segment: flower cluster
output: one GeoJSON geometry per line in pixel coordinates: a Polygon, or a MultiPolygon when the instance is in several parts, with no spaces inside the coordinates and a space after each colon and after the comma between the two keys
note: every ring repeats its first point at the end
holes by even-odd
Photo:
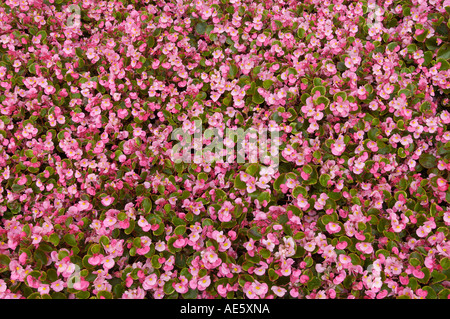
{"type": "MultiPolygon", "coordinates": [[[[5,0],[0,5],[0,298],[187,298],[450,298],[450,148],[449,113],[450,73],[450,0],[363,0],[195,0],[112,0],[5,0]],[[279,165],[274,169],[270,157],[244,162],[211,160],[176,162],[171,159],[172,133],[177,129],[194,135],[200,122],[203,130],[214,129],[223,136],[224,131],[252,128],[279,132],[279,138],[266,140],[279,151],[279,165]]],[[[223,155],[214,152],[212,137],[200,141],[214,159],[223,155]]],[[[228,138],[224,142],[231,148],[239,139],[228,138]]]]}

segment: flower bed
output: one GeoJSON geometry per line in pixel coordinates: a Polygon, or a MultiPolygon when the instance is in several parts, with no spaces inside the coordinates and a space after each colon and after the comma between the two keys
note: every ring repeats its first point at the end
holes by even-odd
{"type": "Polygon", "coordinates": [[[449,104],[450,74],[450,0],[378,1],[313,1],[183,0],[173,1],[125,0],[119,1],[5,0],[0,7],[0,298],[321,298],[446,298],[450,297],[449,184],[450,155],[449,104]],[[251,137],[231,135],[237,132],[271,135],[265,140],[271,151],[255,160],[228,153],[236,146],[251,144],[251,137]],[[190,158],[174,158],[175,145],[190,158]],[[227,146],[226,152],[214,151],[219,139],[227,146]],[[197,143],[191,156],[190,142],[197,143]]]}

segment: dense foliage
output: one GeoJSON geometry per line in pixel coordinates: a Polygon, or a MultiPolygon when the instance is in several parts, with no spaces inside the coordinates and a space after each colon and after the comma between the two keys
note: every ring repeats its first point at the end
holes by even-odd
{"type": "MultiPolygon", "coordinates": [[[[450,190],[449,76],[450,72],[450,0],[352,1],[332,0],[221,0],[125,1],[7,0],[0,5],[0,298],[448,298],[450,294],[450,190]],[[279,168],[273,169],[266,158],[254,163],[206,161],[186,163],[173,161],[171,150],[176,142],[170,135],[176,128],[193,135],[198,121],[204,129],[266,128],[279,132],[280,138],[269,142],[279,148],[279,168]]],[[[212,143],[205,137],[202,146],[212,143]]]]}

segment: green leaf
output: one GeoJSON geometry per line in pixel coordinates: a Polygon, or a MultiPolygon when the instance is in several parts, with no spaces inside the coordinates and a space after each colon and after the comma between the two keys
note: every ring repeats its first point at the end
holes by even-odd
{"type": "Polygon", "coordinates": [[[416,45],[415,44],[411,44],[407,46],[408,53],[413,53],[417,51],[418,50],[416,45]]]}
{"type": "Polygon", "coordinates": [[[252,69],[252,73],[254,76],[258,76],[262,68],[261,66],[257,66],[252,69]]]}
{"type": "Polygon", "coordinates": [[[306,256],[304,259],[307,268],[311,267],[314,263],[314,261],[310,256],[306,256]]]}
{"type": "Polygon", "coordinates": [[[28,237],[31,233],[31,230],[29,224],[27,224],[23,226],[23,232],[25,232],[28,237]]]}
{"type": "Polygon", "coordinates": [[[274,281],[278,279],[279,277],[279,276],[275,271],[274,269],[270,268],[268,271],[269,279],[272,281],[274,281]]]}
{"type": "Polygon", "coordinates": [[[318,91],[320,92],[321,96],[324,96],[326,93],[326,88],[323,86],[318,86],[314,87],[311,91],[311,93],[313,96],[315,92],[318,91]]]}
{"type": "Polygon", "coordinates": [[[302,211],[297,207],[292,205],[289,205],[287,208],[287,212],[292,211],[293,214],[297,216],[302,217],[303,215],[302,211]]]}
{"type": "Polygon", "coordinates": [[[444,270],[448,270],[450,267],[450,259],[447,257],[443,257],[445,258],[441,259],[440,264],[444,270]]]}
{"type": "Polygon", "coordinates": [[[77,299],[88,299],[90,295],[90,292],[88,291],[80,291],[76,293],[77,299]]]}
{"type": "Polygon", "coordinates": [[[231,64],[229,69],[228,76],[229,79],[234,79],[236,76],[238,72],[238,68],[235,64],[231,64]]]}
{"type": "Polygon", "coordinates": [[[446,60],[450,59],[450,45],[446,43],[445,44],[441,46],[437,53],[437,59],[442,59],[446,60]]]}
{"type": "Polygon", "coordinates": [[[269,192],[265,191],[266,192],[261,192],[261,194],[257,197],[258,201],[262,203],[265,199],[268,202],[270,202],[271,198],[271,196],[269,192]]]}
{"type": "Polygon", "coordinates": [[[52,299],[67,299],[66,295],[64,293],[60,292],[53,292],[51,295],[52,299]]]}
{"type": "Polygon", "coordinates": [[[75,236],[72,234],[65,234],[63,238],[66,243],[71,246],[76,246],[77,244],[77,242],[75,236]]]}
{"type": "Polygon", "coordinates": [[[320,288],[322,281],[316,277],[313,277],[307,284],[307,286],[309,290],[312,290],[320,288]]]}
{"type": "Polygon", "coordinates": [[[436,157],[430,154],[424,153],[422,153],[419,158],[419,163],[425,168],[429,169],[435,167],[437,163],[436,157]]]}
{"type": "Polygon", "coordinates": [[[305,173],[310,175],[311,173],[312,175],[313,169],[310,165],[307,164],[303,166],[303,170],[305,173]]]}
{"type": "Polygon", "coordinates": [[[244,182],[240,179],[240,175],[238,174],[235,178],[234,183],[234,187],[238,189],[246,189],[246,183],[244,182]]]}
{"type": "Polygon", "coordinates": [[[423,284],[427,284],[431,276],[431,274],[427,267],[422,267],[421,270],[425,275],[424,277],[420,279],[418,277],[418,281],[423,284]]]}
{"type": "MultiPolygon", "coordinates": [[[[327,97],[323,96],[318,97],[314,102],[318,105],[323,104],[324,104],[325,108],[326,107],[329,105],[330,101],[327,97]]],[[[343,93],[345,93],[344,91],[343,93]]]]}
{"type": "Polygon", "coordinates": [[[197,32],[197,33],[202,34],[204,34],[206,30],[207,24],[204,22],[199,22],[196,26],[195,28],[197,32]]]}
{"type": "Polygon", "coordinates": [[[32,63],[28,68],[29,72],[33,74],[36,74],[36,67],[37,63],[32,63]]]}
{"type": "Polygon", "coordinates": [[[278,191],[280,191],[280,185],[285,183],[286,181],[286,174],[284,173],[280,175],[275,181],[273,185],[275,190],[278,191]]]}
{"type": "Polygon", "coordinates": [[[11,186],[11,190],[16,193],[17,193],[24,189],[25,187],[25,185],[22,185],[14,184],[11,186]]]}
{"type": "Polygon", "coordinates": [[[371,141],[376,141],[379,134],[380,134],[380,130],[377,128],[373,128],[368,131],[368,135],[369,139],[373,140],[371,141]]]}
{"type": "Polygon", "coordinates": [[[329,185],[327,184],[330,179],[331,179],[330,175],[326,174],[324,174],[320,176],[319,179],[320,184],[324,187],[326,187],[329,185]]]}
{"type": "Polygon", "coordinates": [[[81,60],[83,57],[83,52],[81,48],[78,47],[75,49],[77,57],[79,57],[81,60]]]}
{"type": "Polygon", "coordinates": [[[124,231],[126,235],[127,234],[128,235],[132,233],[135,227],[136,222],[132,219],[130,219],[129,222],[129,227],[124,231]]]}
{"type": "Polygon", "coordinates": [[[35,292],[31,294],[26,298],[29,299],[41,299],[41,295],[40,292],[35,292]]]}
{"type": "Polygon", "coordinates": [[[153,47],[155,44],[155,40],[153,36],[151,36],[147,38],[147,45],[149,48],[153,48],[153,47]]]}
{"type": "Polygon", "coordinates": [[[438,298],[441,299],[448,299],[450,295],[450,290],[447,288],[446,288],[442,290],[438,293],[438,298]]]}
{"type": "Polygon", "coordinates": [[[34,258],[36,261],[39,260],[41,261],[44,266],[48,261],[48,258],[44,251],[43,251],[40,249],[36,249],[36,251],[34,253],[34,258]]]}
{"type": "Polygon", "coordinates": [[[152,203],[150,199],[146,197],[142,202],[142,207],[144,208],[144,212],[147,214],[149,214],[152,208],[152,203]]]}
{"type": "Polygon", "coordinates": [[[33,150],[29,149],[27,150],[25,150],[24,154],[25,152],[25,154],[28,158],[32,158],[34,157],[33,150]]]}
{"type": "Polygon", "coordinates": [[[269,89],[272,85],[274,82],[271,80],[267,80],[263,81],[263,88],[265,89],[269,89]]]}
{"type": "Polygon", "coordinates": [[[153,36],[156,37],[158,37],[161,33],[161,28],[156,28],[153,32],[153,36]]]}
{"type": "Polygon", "coordinates": [[[224,190],[223,192],[223,190],[218,188],[219,189],[215,189],[215,193],[216,197],[220,199],[224,199],[226,198],[226,194],[224,190]]]}
{"type": "Polygon", "coordinates": [[[347,100],[347,95],[345,91],[342,91],[335,93],[333,97],[334,101],[337,101],[339,96],[340,97],[341,97],[343,101],[347,100]]]}
{"type": "Polygon", "coordinates": [[[176,227],[174,231],[175,234],[178,235],[183,235],[186,231],[186,226],[182,225],[180,225],[176,227]]]}
{"type": "Polygon", "coordinates": [[[0,264],[7,266],[9,266],[10,261],[11,261],[9,257],[7,255],[1,254],[0,255],[0,264]]]}
{"type": "Polygon", "coordinates": [[[436,63],[441,63],[440,68],[439,70],[441,71],[445,71],[449,69],[450,69],[450,63],[443,59],[437,59],[436,63]]]}
{"type": "Polygon", "coordinates": [[[393,51],[398,45],[398,43],[396,42],[392,42],[388,44],[387,47],[389,50],[389,51],[393,51]]]}
{"type": "Polygon", "coordinates": [[[111,292],[105,291],[107,290],[102,290],[97,293],[97,296],[100,300],[100,297],[103,297],[105,299],[112,299],[112,295],[111,292]]]}
{"type": "Polygon", "coordinates": [[[424,61],[423,62],[423,66],[425,66],[429,65],[433,57],[433,52],[429,51],[428,51],[424,53],[423,56],[424,61]]]}
{"type": "Polygon", "coordinates": [[[344,62],[338,62],[336,66],[336,68],[340,71],[344,71],[348,68],[346,67],[344,62]]]}
{"type": "Polygon", "coordinates": [[[415,36],[416,40],[420,42],[424,42],[428,34],[429,34],[429,30],[427,29],[425,29],[423,33],[419,35],[415,36]]]}
{"type": "Polygon", "coordinates": [[[260,165],[256,163],[252,163],[254,164],[249,165],[246,170],[246,173],[250,174],[252,176],[257,176],[255,175],[259,172],[260,166],[260,165]]]}
{"type": "Polygon", "coordinates": [[[433,277],[432,281],[433,283],[442,282],[440,281],[446,280],[447,276],[444,274],[435,270],[433,270],[432,274],[431,272],[432,279],[433,277]]]}
{"type": "Polygon", "coordinates": [[[51,242],[55,247],[59,244],[60,240],[59,236],[55,233],[52,233],[49,237],[49,242],[51,242]]]}
{"type": "Polygon", "coordinates": [[[248,236],[254,240],[258,240],[262,238],[262,235],[259,230],[256,226],[254,226],[248,230],[248,236]]]}
{"type": "Polygon", "coordinates": [[[430,286],[426,286],[422,288],[424,290],[428,292],[427,297],[426,295],[426,299],[436,299],[437,297],[436,293],[433,288],[430,287],[430,286]]]}
{"type": "Polygon", "coordinates": [[[263,259],[268,259],[270,257],[271,253],[268,249],[263,248],[263,249],[260,250],[260,253],[261,257],[265,258],[263,259]]]}
{"type": "Polygon", "coordinates": [[[198,289],[189,289],[187,293],[183,294],[184,299],[196,299],[198,295],[198,289]]]}
{"type": "Polygon", "coordinates": [[[198,180],[202,180],[206,182],[207,181],[209,177],[208,174],[204,173],[206,172],[202,172],[198,174],[197,177],[198,180]]]}
{"type": "Polygon", "coordinates": [[[295,199],[296,198],[301,194],[305,197],[307,196],[307,191],[305,187],[301,186],[297,186],[293,189],[292,194],[293,195],[295,199]]]}
{"type": "Polygon", "coordinates": [[[163,287],[163,290],[165,294],[170,295],[175,292],[175,289],[172,284],[173,282],[173,280],[170,280],[166,282],[163,287]]]}
{"type": "Polygon", "coordinates": [[[252,97],[252,101],[256,104],[262,104],[265,100],[260,94],[256,89],[252,97]]]}
{"type": "Polygon", "coordinates": [[[151,263],[153,267],[153,268],[158,269],[162,266],[159,262],[159,256],[157,255],[153,255],[151,259],[151,263]]]}

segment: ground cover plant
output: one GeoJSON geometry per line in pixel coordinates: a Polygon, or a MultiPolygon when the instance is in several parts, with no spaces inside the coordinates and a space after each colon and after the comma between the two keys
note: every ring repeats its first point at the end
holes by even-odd
{"type": "Polygon", "coordinates": [[[5,0],[0,5],[0,298],[186,298],[332,298],[416,298],[447,299],[450,295],[450,189],[449,77],[450,73],[450,0],[379,1],[189,0],[156,1],[144,0],[99,1],[33,0],[5,0]],[[267,133],[270,152],[254,161],[228,152],[236,146],[250,144],[251,136],[228,136],[225,131],[251,130],[267,133]],[[193,148],[190,143],[199,131],[206,132],[193,148]],[[190,157],[174,158],[175,146],[190,157]]]}

